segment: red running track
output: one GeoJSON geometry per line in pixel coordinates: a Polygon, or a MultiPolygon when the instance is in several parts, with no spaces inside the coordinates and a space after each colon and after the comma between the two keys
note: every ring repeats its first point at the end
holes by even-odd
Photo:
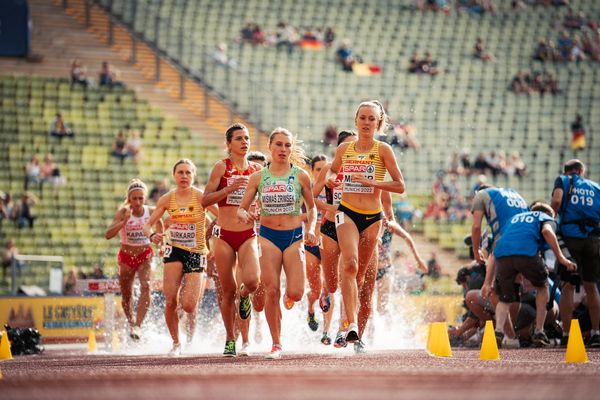
{"type": "Polygon", "coordinates": [[[243,358],[225,358],[215,355],[171,357],[161,356],[88,355],[82,353],[49,351],[39,356],[16,357],[12,360],[0,361],[0,400],[25,399],[82,399],[86,400],[139,399],[149,400],[204,399],[268,400],[273,399],[372,399],[401,398],[446,400],[459,399],[573,399],[600,398],[600,351],[588,350],[589,364],[572,364],[564,362],[564,349],[521,349],[517,350],[501,350],[501,361],[480,361],[477,350],[455,350],[452,358],[437,358],[416,350],[375,351],[362,355],[285,354],[284,359],[273,361],[264,359],[264,354],[243,358]]]}

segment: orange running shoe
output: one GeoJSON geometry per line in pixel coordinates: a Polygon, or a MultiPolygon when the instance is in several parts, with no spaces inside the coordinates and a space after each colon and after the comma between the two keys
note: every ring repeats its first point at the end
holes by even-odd
{"type": "Polygon", "coordinates": [[[294,301],[288,298],[287,294],[284,294],[283,300],[284,304],[284,307],[288,310],[292,309],[295,303],[294,301]]]}

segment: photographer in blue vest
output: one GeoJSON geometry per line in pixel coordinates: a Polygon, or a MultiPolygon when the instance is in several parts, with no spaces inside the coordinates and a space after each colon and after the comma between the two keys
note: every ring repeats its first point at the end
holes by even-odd
{"type": "Polygon", "coordinates": [[[536,313],[535,330],[531,340],[536,347],[549,346],[550,342],[543,329],[547,311],[546,306],[549,300],[548,279],[548,272],[541,254],[547,244],[554,253],[559,263],[565,266],[567,270],[576,270],[577,266],[573,261],[568,260],[561,250],[555,232],[557,228],[554,218],[555,213],[549,205],[539,202],[532,205],[531,211],[523,212],[512,217],[506,226],[494,250],[496,265],[496,271],[495,290],[499,297],[499,301],[496,307],[496,340],[502,343],[504,338],[504,325],[509,315],[510,303],[518,301],[515,279],[519,273],[529,280],[536,289],[536,313]]]}
{"type": "Polygon", "coordinates": [[[560,313],[563,324],[563,338],[560,343],[566,346],[574,306],[573,302],[574,290],[582,284],[586,293],[591,321],[591,327],[590,336],[587,343],[588,347],[600,347],[600,299],[596,285],[600,277],[600,186],[595,182],[584,178],[585,166],[579,159],[571,159],[564,164],[564,174],[556,178],[553,189],[551,206],[559,215],[559,233],[564,241],[566,247],[578,266],[577,270],[572,273],[563,269],[559,272],[562,283],[561,290],[560,313]]]}

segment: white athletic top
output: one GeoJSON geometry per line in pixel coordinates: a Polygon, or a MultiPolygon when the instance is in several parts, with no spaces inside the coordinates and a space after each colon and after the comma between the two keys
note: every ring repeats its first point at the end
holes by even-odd
{"type": "Polygon", "coordinates": [[[122,244],[134,246],[146,246],[151,243],[150,239],[144,235],[143,230],[144,225],[147,223],[150,217],[150,212],[148,206],[143,205],[144,212],[141,217],[136,217],[132,214],[120,231],[121,243],[122,244]]]}

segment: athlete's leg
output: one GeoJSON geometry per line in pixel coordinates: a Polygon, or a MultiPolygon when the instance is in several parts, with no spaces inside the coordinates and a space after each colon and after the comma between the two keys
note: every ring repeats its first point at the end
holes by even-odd
{"type": "Polygon", "coordinates": [[[325,291],[330,294],[336,293],[339,282],[339,271],[338,264],[340,256],[340,251],[338,243],[326,235],[322,235],[321,261],[323,269],[323,275],[325,283],[325,291]]]}
{"type": "Polygon", "coordinates": [[[280,278],[283,258],[280,249],[274,244],[267,239],[260,237],[259,241],[261,248],[260,267],[261,265],[261,280],[264,287],[264,306],[265,314],[272,338],[273,344],[280,344],[281,317],[280,300],[281,296],[280,283],[280,278]]]}
{"type": "Polygon", "coordinates": [[[322,286],[321,275],[321,267],[320,260],[313,254],[305,250],[306,264],[306,275],[308,282],[310,290],[307,294],[307,298],[308,310],[309,313],[314,313],[314,304],[316,300],[320,297],[321,293],[322,286]]]}
{"type": "Polygon", "coordinates": [[[163,291],[165,299],[165,318],[168,330],[175,344],[179,344],[179,317],[177,312],[178,300],[178,294],[183,274],[181,262],[170,262],[165,264],[163,276],[163,291]]]}
{"type": "Polygon", "coordinates": [[[372,304],[373,294],[377,272],[378,256],[376,249],[372,254],[371,258],[367,265],[362,283],[359,287],[359,300],[360,306],[358,312],[358,316],[359,336],[362,338],[366,326],[372,311],[372,304]]]}
{"type": "Polygon", "coordinates": [[[226,332],[226,340],[235,340],[234,327],[235,313],[236,281],[234,275],[234,268],[236,261],[236,254],[227,242],[219,238],[214,238],[214,244],[213,248],[218,275],[221,300],[219,304],[224,325],[226,332]]]}
{"type": "Polygon", "coordinates": [[[148,310],[150,302],[150,285],[151,271],[150,260],[149,260],[140,265],[138,272],[138,277],[140,284],[140,294],[137,305],[136,315],[136,319],[135,326],[141,326],[144,320],[148,310]]]}
{"type": "Polygon", "coordinates": [[[121,291],[122,297],[122,306],[127,320],[130,326],[135,324],[135,321],[133,320],[132,303],[132,299],[133,285],[136,271],[127,265],[123,263],[119,263],[119,283],[121,291]]]}

